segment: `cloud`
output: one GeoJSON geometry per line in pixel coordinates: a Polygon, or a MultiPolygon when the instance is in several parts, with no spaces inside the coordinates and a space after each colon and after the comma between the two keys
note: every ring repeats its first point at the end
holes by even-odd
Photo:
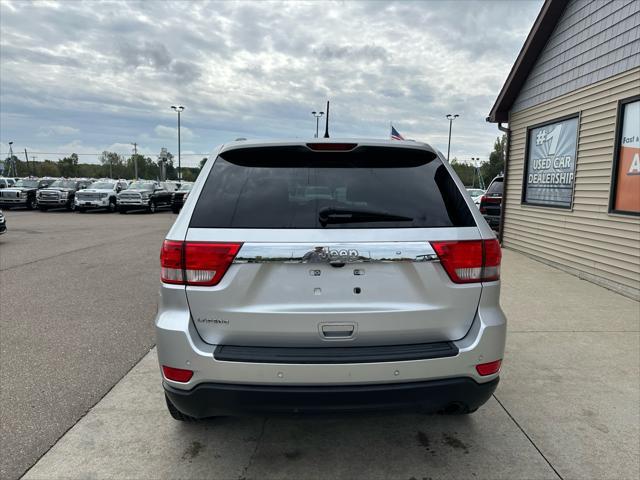
{"type": "Polygon", "coordinates": [[[144,42],[140,45],[132,45],[126,42],[122,42],[118,47],[118,51],[125,66],[131,66],[135,67],[144,66],[149,66],[158,69],[166,69],[171,65],[172,59],[165,45],[159,42],[144,42]]]}
{"type": "Polygon", "coordinates": [[[40,127],[39,131],[38,136],[45,136],[45,137],[57,135],[58,136],[65,136],[74,135],[80,132],[80,130],[76,128],[68,126],[62,125],[56,125],[49,127],[40,127]]]}
{"type": "Polygon", "coordinates": [[[120,43],[118,47],[118,53],[125,68],[129,67],[145,69],[157,74],[166,75],[170,75],[170,80],[174,81],[179,80],[183,82],[191,82],[196,80],[201,74],[200,69],[196,64],[189,61],[173,59],[166,46],[160,42],[153,42],[145,41],[140,44],[132,44],[125,41],[120,43]]]}
{"type": "MultiPolygon", "coordinates": [[[[163,139],[168,139],[173,140],[177,139],[177,127],[171,127],[163,125],[158,125],[153,129],[157,137],[163,139]]],[[[189,128],[181,126],[180,132],[181,136],[181,140],[192,140],[195,136],[189,128]]]]}
{"type": "Polygon", "coordinates": [[[388,60],[390,56],[388,51],[383,47],[375,45],[354,46],[342,45],[328,45],[326,44],[313,49],[313,53],[321,60],[336,60],[359,61],[383,61],[388,60]]]}
{"type": "Polygon", "coordinates": [[[460,113],[453,130],[452,157],[488,156],[499,130],[484,121],[542,4],[542,0],[505,1],[444,1],[420,2],[207,2],[203,1],[159,2],[3,2],[0,18],[1,79],[0,146],[14,140],[14,149],[29,147],[46,153],[81,147],[89,155],[114,145],[143,144],[152,153],[165,146],[173,150],[176,141],[175,114],[169,107],[177,101],[187,107],[182,116],[182,149],[207,156],[214,146],[234,138],[307,137],[316,132],[311,110],[324,109],[327,98],[331,99],[331,132],[336,136],[389,137],[389,120],[406,136],[431,142],[437,149],[446,150],[448,127],[446,113],[460,113]]]}

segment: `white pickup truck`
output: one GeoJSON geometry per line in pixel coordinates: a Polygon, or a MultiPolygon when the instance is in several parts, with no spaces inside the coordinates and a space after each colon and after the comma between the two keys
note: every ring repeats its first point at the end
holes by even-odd
{"type": "Polygon", "coordinates": [[[78,192],[75,197],[75,207],[77,211],[82,213],[89,209],[106,209],[110,212],[115,212],[117,209],[117,194],[128,187],[126,181],[108,179],[106,180],[98,180],[85,189],[78,192]]]}

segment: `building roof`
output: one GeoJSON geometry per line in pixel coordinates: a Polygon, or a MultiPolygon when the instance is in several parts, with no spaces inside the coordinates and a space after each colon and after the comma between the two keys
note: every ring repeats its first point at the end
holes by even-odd
{"type": "Polygon", "coordinates": [[[523,46],[487,118],[488,123],[508,122],[508,114],[521,89],[536,61],[546,44],[568,3],[568,0],[545,0],[545,1],[523,46]]]}

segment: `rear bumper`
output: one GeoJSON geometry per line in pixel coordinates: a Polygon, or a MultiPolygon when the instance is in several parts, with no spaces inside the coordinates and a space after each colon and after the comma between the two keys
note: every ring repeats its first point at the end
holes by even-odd
{"type": "Polygon", "coordinates": [[[242,385],[207,383],[200,384],[188,391],[173,388],[165,383],[164,388],[169,399],[180,412],[196,418],[203,418],[219,415],[255,413],[312,413],[377,410],[412,410],[432,413],[454,411],[463,412],[475,410],[487,401],[496,389],[499,380],[496,376],[492,381],[480,384],[469,378],[453,378],[421,382],[368,385],[304,386],[286,386],[242,385]]]}
{"type": "MultiPolygon", "coordinates": [[[[338,364],[321,359],[314,359],[308,363],[302,358],[254,358],[250,359],[221,357],[218,345],[207,344],[200,338],[190,314],[183,286],[163,284],[157,316],[155,320],[158,358],[160,365],[193,370],[193,377],[185,384],[164,379],[165,385],[184,392],[192,391],[200,384],[269,386],[280,387],[324,387],[405,384],[451,379],[468,378],[479,384],[489,383],[499,375],[480,376],[474,367],[478,364],[489,362],[503,358],[506,333],[506,319],[499,306],[499,282],[484,283],[481,299],[471,327],[464,337],[452,342],[457,350],[456,354],[431,356],[422,354],[420,358],[342,358],[338,364]]],[[[333,348],[349,346],[343,343],[333,348]]]]}

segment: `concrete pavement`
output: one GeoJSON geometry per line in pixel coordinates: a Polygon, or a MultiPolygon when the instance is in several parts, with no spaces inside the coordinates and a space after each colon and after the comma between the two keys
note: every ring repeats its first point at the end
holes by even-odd
{"type": "Polygon", "coordinates": [[[87,414],[26,474],[25,478],[293,478],[484,478],[491,479],[584,478],[637,479],[639,470],[640,308],[638,303],[510,251],[504,251],[502,303],[510,322],[502,381],[493,399],[473,415],[459,417],[400,414],[300,417],[226,418],[188,425],[175,422],[166,414],[154,350],[150,353],[87,414]]]}

